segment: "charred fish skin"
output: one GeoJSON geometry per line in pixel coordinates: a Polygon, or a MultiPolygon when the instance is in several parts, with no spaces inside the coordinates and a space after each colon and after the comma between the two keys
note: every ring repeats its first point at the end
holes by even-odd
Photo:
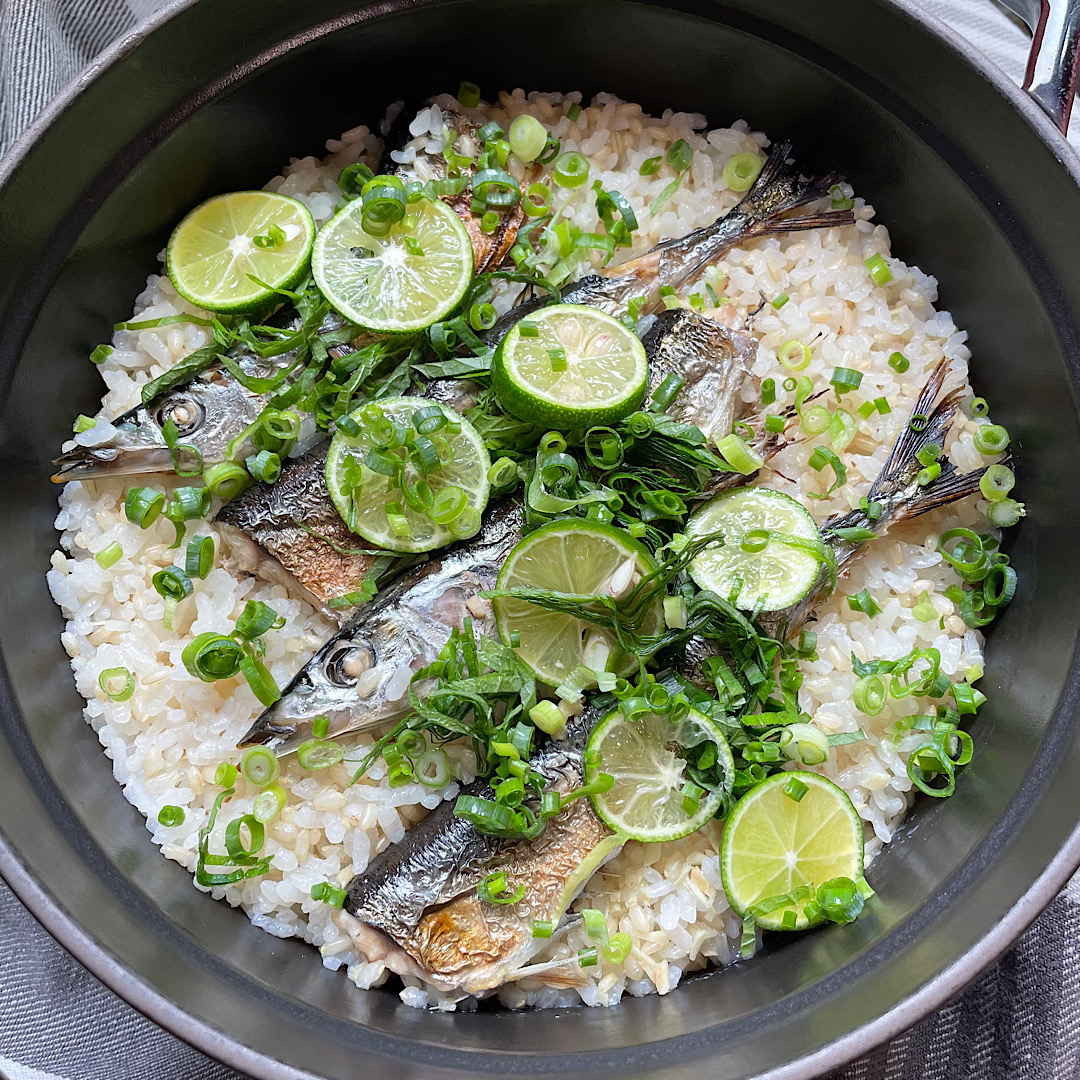
{"type": "MultiPolygon", "coordinates": [[[[78,446],[56,458],[54,482],[88,479],[106,475],[121,476],[174,471],[173,458],[161,430],[169,418],[176,424],[179,442],[197,448],[206,466],[224,461],[229,442],[256,420],[273,395],[249,390],[217,360],[186,383],[166,391],[148,403],[140,404],[112,421],[117,433],[107,441],[90,447],[78,446]]],[[[277,356],[261,357],[242,346],[233,346],[229,355],[249,378],[273,378],[290,369],[298,361],[295,349],[277,356]]],[[[291,304],[271,317],[267,324],[286,330],[299,330],[302,321],[291,304]]],[[[333,312],[323,322],[321,333],[339,329],[346,323],[333,312]]]]}
{"type": "Polygon", "coordinates": [[[324,480],[327,444],[322,443],[298,458],[287,461],[274,485],[259,484],[249,488],[224,506],[216,517],[227,567],[302,591],[309,600],[337,621],[341,614],[325,607],[330,600],[357,590],[378,557],[362,547],[362,540],[350,532],[332,502],[324,480]]]}
{"type": "Polygon", "coordinates": [[[414,672],[434,661],[454,628],[461,629],[466,618],[472,618],[478,632],[494,633],[489,604],[477,594],[493,586],[505,558],[522,534],[522,510],[519,500],[507,499],[488,514],[479,536],[455,545],[440,556],[409,570],[355,613],[343,629],[331,638],[294,677],[279,700],[259,717],[238,745],[264,744],[281,755],[293,751],[311,735],[311,724],[318,715],[329,719],[328,738],[379,726],[399,718],[409,710],[408,686],[414,672]]]}
{"type": "MultiPolygon", "coordinates": [[[[547,943],[531,936],[534,920],[558,921],[594,870],[621,847],[621,840],[597,818],[588,799],[578,799],[549,821],[536,841],[488,836],[454,813],[454,802],[444,802],[399,842],[384,850],[348,886],[344,910],[394,944],[383,952],[392,970],[417,972],[440,987],[482,995],[508,981],[547,943]],[[525,897],[516,905],[491,905],[477,897],[476,888],[490,872],[503,870],[511,881],[525,885],[525,897]]],[[[568,723],[564,739],[546,743],[529,764],[546,778],[550,789],[568,792],[583,782],[583,747],[599,715],[590,708],[568,723]]],[[[494,794],[485,780],[478,780],[464,789],[462,793],[490,799],[494,794]]]]}

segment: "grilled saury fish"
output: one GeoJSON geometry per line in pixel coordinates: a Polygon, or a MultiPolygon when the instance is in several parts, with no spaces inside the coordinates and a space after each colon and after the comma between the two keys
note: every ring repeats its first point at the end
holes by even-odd
{"type": "MultiPolygon", "coordinates": [[[[962,393],[956,390],[937,400],[949,371],[949,360],[940,361],[917,398],[885,464],[868,492],[866,506],[877,503],[881,512],[871,519],[866,510],[856,509],[829,519],[821,527],[823,541],[835,557],[838,575],[843,573],[866,549],[871,540],[849,541],[833,530],[859,528],[868,529],[879,536],[894,525],[977,493],[985,468],[962,475],[948,459],[940,459],[941,475],[927,486],[919,486],[917,478],[923,467],[916,455],[929,444],[944,445],[962,393]]],[[[775,638],[785,638],[797,634],[831,592],[830,573],[823,567],[817,580],[804,598],[789,608],[760,614],[756,619],[766,633],[775,638]]],[[[718,653],[712,643],[699,637],[688,642],[680,661],[685,674],[700,686],[710,685],[702,670],[702,661],[718,653]]]]}
{"type": "MultiPolygon", "coordinates": [[[[536,920],[559,924],[568,907],[595,871],[621,849],[623,840],[597,818],[587,797],[570,802],[533,841],[492,837],[454,814],[454,802],[446,801],[406,834],[404,839],[383,851],[349,884],[344,909],[358,921],[351,928],[355,944],[370,960],[380,960],[398,974],[419,976],[445,989],[480,995],[529,972],[529,961],[549,943],[531,935],[536,920]],[[492,905],[477,896],[477,887],[488,874],[501,871],[526,893],[518,904],[492,905]]],[[[565,793],[583,783],[583,746],[599,715],[589,708],[568,723],[564,739],[548,742],[529,763],[546,778],[549,790],[565,793]]],[[[463,792],[490,800],[494,794],[486,781],[478,780],[463,792]]]]}
{"type": "MultiPolygon", "coordinates": [[[[330,736],[377,726],[402,715],[407,709],[406,683],[394,680],[394,671],[413,671],[431,661],[466,613],[487,617],[487,605],[475,594],[492,586],[503,561],[521,535],[521,504],[511,499],[489,510],[481,534],[414,568],[382,592],[374,602],[358,610],[343,629],[312,658],[245,736],[244,745],[261,741],[284,754],[309,737],[311,721],[319,714],[330,717],[330,736]]],[[[275,485],[253,489],[224,508],[218,518],[229,566],[289,584],[294,575],[319,599],[348,592],[372,565],[376,556],[344,546],[356,542],[330,501],[322,476],[325,446],[289,465],[275,485]],[[335,546],[295,524],[301,519],[335,546]]],[[[753,341],[691,311],[670,311],[661,316],[647,338],[653,387],[671,372],[687,381],[668,409],[682,421],[697,424],[715,439],[729,432],[753,341]]],[[[709,491],[746,482],[745,477],[735,472],[719,475],[709,491]]],[[[776,436],[764,435],[754,444],[763,455],[775,448],[776,436]]]]}
{"type": "Polygon", "coordinates": [[[455,545],[402,575],[368,604],[359,609],[345,627],[325,644],[284,689],[281,699],[261,714],[240,745],[262,743],[279,753],[289,753],[311,736],[311,722],[320,714],[329,718],[329,737],[376,726],[397,719],[409,710],[408,689],[413,673],[435,660],[453,629],[462,627],[465,619],[471,617],[478,632],[495,635],[490,605],[478,593],[493,587],[506,556],[521,537],[522,515],[520,501],[505,499],[489,513],[479,536],[455,545]]]}

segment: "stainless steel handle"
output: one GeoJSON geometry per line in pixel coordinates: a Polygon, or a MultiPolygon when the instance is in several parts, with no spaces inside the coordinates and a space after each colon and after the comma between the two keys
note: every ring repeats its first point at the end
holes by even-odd
{"type": "Polygon", "coordinates": [[[1075,97],[1080,60],[1080,0],[1002,0],[1003,4],[1021,18],[1032,30],[1033,40],[1024,80],[1022,86],[1047,114],[1062,133],[1066,133],[1075,97]]]}

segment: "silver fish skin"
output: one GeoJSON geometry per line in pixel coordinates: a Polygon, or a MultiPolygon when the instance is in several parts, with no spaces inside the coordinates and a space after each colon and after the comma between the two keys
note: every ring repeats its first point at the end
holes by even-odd
{"type": "MultiPolygon", "coordinates": [[[[357,920],[351,931],[354,942],[370,959],[379,959],[398,974],[418,975],[444,989],[480,996],[526,972],[530,960],[549,943],[531,936],[534,921],[562,922],[568,907],[597,868],[620,851],[622,840],[597,818],[587,797],[574,801],[549,822],[536,840],[502,839],[485,834],[454,814],[454,802],[447,800],[407,833],[404,839],[383,851],[349,884],[344,909],[357,920]],[[524,899],[513,905],[492,905],[478,898],[476,888],[489,873],[503,870],[513,887],[525,885],[524,899]]],[[[546,778],[549,788],[564,793],[582,784],[584,769],[582,753],[589,734],[599,715],[589,708],[569,722],[563,739],[546,743],[532,758],[529,764],[546,778]]],[[[479,779],[462,792],[489,799],[494,796],[487,782],[479,779]]],[[[573,971],[568,971],[567,983],[575,981],[573,971]]]]}
{"type": "MultiPolygon", "coordinates": [[[[162,426],[171,418],[177,426],[179,442],[198,449],[206,466],[224,461],[229,442],[257,418],[272,396],[247,390],[220,362],[215,362],[190,380],[119,416],[111,422],[117,430],[113,438],[94,446],[78,446],[56,458],[53,482],[174,471],[173,457],[162,435],[162,426]]],[[[229,353],[248,377],[272,378],[294,366],[297,356],[295,351],[264,358],[235,345],[229,353]]],[[[290,330],[300,329],[300,318],[291,307],[270,319],[271,324],[290,330]]],[[[322,332],[339,329],[345,322],[334,312],[324,321],[322,332]]]]}
{"type": "MultiPolygon", "coordinates": [[[[943,447],[962,394],[956,390],[937,400],[949,371],[949,361],[939,362],[921,391],[884,467],[867,494],[867,503],[878,502],[882,508],[880,517],[872,521],[861,508],[829,519],[821,527],[822,539],[835,556],[840,575],[865,551],[870,540],[855,542],[843,539],[834,529],[866,528],[880,536],[892,526],[979,492],[979,484],[985,468],[962,475],[947,459],[940,460],[942,471],[938,478],[923,488],[916,480],[923,466],[915,455],[931,442],[943,447]],[[924,417],[926,426],[915,432],[910,419],[924,417]]],[[[757,621],[765,634],[784,640],[798,633],[832,591],[829,573],[824,567],[814,585],[803,599],[787,609],[759,614],[757,621]]],[[[711,685],[704,673],[703,661],[720,654],[716,644],[697,636],[686,643],[680,658],[681,672],[702,688],[711,685]]]]}
{"type": "MultiPolygon", "coordinates": [[[[327,444],[319,445],[300,458],[286,462],[275,485],[254,485],[226,505],[217,515],[226,568],[253,574],[304,596],[340,624],[350,613],[326,607],[330,600],[357,589],[378,558],[347,528],[330,499],[324,475],[327,444]]],[[[755,346],[753,340],[690,310],[663,312],[646,338],[652,391],[672,371],[687,381],[667,412],[678,420],[699,425],[709,437],[720,438],[729,433],[740,403],[739,396],[755,346]]],[[[474,403],[475,382],[445,377],[417,386],[413,392],[463,412],[474,403]]],[[[778,446],[778,437],[765,431],[760,415],[746,419],[756,433],[750,444],[765,457],[778,446]]],[[[718,474],[708,490],[708,495],[747,480],[738,473],[718,474]]]]}
{"type": "MultiPolygon", "coordinates": [[[[774,144],[759,176],[741,202],[710,225],[697,229],[680,239],[663,241],[645,254],[574,282],[562,292],[562,302],[593,306],[618,319],[626,313],[630,299],[646,296],[640,315],[656,312],[661,306],[659,288],[666,286],[678,288],[737,245],[762,236],[854,224],[851,210],[830,211],[790,218],[782,216],[789,211],[823,197],[841,178],[837,173],[802,180],[795,168],[786,164],[792,148],[790,141],[774,144]]],[[[517,305],[498,320],[484,338],[490,344],[495,344],[514,324],[543,305],[544,301],[532,299],[517,305]]]]}
{"type": "Polygon", "coordinates": [[[356,610],[350,621],[311,658],[286,687],[281,698],[258,718],[238,745],[264,744],[279,754],[289,753],[311,736],[311,723],[317,715],[329,718],[329,738],[382,725],[402,717],[409,710],[408,687],[412,673],[434,661],[454,628],[461,629],[466,618],[473,618],[475,632],[495,636],[490,604],[477,594],[493,587],[505,558],[522,535],[521,502],[508,498],[488,514],[479,536],[458,544],[400,576],[370,603],[356,610]]]}
{"type": "MultiPolygon", "coordinates": [[[[741,401],[741,392],[750,375],[757,348],[755,339],[746,334],[734,331],[703,315],[684,307],[660,312],[642,340],[649,362],[649,383],[648,396],[650,400],[667,376],[673,374],[684,380],[684,384],[664,411],[676,421],[698,427],[714,445],[732,432],[736,421],[750,432],[742,434],[749,447],[766,461],[783,445],[782,435],[766,430],[764,410],[751,410],[741,401]]],[[[750,477],[731,471],[715,473],[702,493],[702,498],[708,498],[724,490],[747,483],[750,477]]],[[[794,409],[787,409],[787,418],[794,417],[794,409]]]]}
{"type": "Polygon", "coordinates": [[[757,344],[753,337],[732,330],[692,310],[677,308],[659,313],[643,340],[649,363],[648,395],[650,399],[668,375],[676,375],[685,382],[665,411],[676,421],[696,426],[714,443],[731,433],[741,402],[739,396],[756,354],[757,344]]]}

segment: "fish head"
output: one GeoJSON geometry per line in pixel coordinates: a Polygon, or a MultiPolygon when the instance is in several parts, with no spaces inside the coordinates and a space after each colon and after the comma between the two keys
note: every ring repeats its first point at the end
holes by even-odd
{"type": "Polygon", "coordinates": [[[280,698],[257,719],[238,745],[264,744],[280,755],[291,753],[310,737],[316,717],[326,717],[329,722],[327,737],[333,738],[355,731],[365,730],[394,720],[405,714],[409,707],[408,691],[413,674],[428,659],[424,653],[418,656],[400,642],[374,635],[369,636],[346,628],[318,651],[293,679],[280,698]]]}
{"type": "Polygon", "coordinates": [[[58,468],[52,478],[57,483],[107,476],[118,476],[173,471],[173,459],[162,434],[160,426],[146,407],[140,406],[124,414],[112,423],[99,419],[95,427],[75,437],[77,445],[53,461],[58,468]]]}
{"type": "MultiPolygon", "coordinates": [[[[102,421],[75,439],[78,445],[55,459],[54,482],[174,471],[174,453],[167,447],[162,428],[171,418],[177,429],[177,461],[189,457],[197,464],[197,456],[184,448],[193,448],[206,466],[224,461],[229,442],[257,418],[267,398],[247,390],[222,366],[216,363],[189,382],[168,390],[149,402],[133,408],[112,422],[102,421]]],[[[279,362],[246,355],[239,363],[246,374],[260,378],[277,373],[279,362]]]]}

